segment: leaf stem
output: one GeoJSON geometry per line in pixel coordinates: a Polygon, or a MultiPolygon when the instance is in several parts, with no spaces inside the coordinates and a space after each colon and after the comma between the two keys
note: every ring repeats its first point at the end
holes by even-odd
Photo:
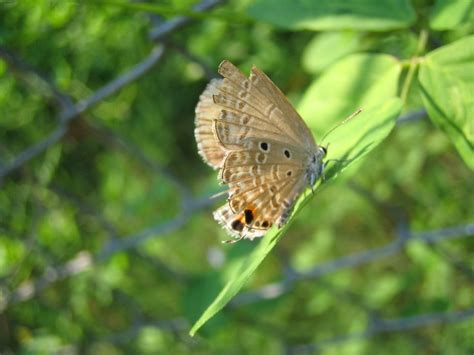
{"type": "Polygon", "coordinates": [[[428,33],[424,28],[420,33],[418,41],[418,44],[416,49],[415,54],[411,59],[409,65],[408,70],[401,92],[400,97],[403,103],[406,103],[407,98],[415,74],[419,61],[419,56],[425,49],[428,37],[428,33]]]}

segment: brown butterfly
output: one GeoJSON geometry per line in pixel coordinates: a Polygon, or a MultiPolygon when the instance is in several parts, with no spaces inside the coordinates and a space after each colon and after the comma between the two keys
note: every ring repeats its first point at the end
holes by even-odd
{"type": "Polygon", "coordinates": [[[212,80],[201,95],[195,111],[195,135],[199,153],[212,168],[219,169],[219,177],[222,183],[228,185],[228,202],[214,212],[214,217],[236,240],[260,238],[276,223],[280,228],[287,222],[297,199],[306,187],[311,187],[322,176],[327,148],[317,145],[308,127],[276,85],[258,68],[253,67],[249,78],[243,75],[231,62],[224,60],[219,66],[218,72],[225,78],[212,80]]]}

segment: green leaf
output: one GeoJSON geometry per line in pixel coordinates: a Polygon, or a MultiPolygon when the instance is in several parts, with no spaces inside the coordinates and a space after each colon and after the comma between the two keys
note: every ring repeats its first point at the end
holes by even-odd
{"type": "MultiPolygon", "coordinates": [[[[196,321],[201,315],[202,311],[215,297],[215,296],[220,290],[224,286],[222,274],[216,271],[212,271],[202,275],[200,275],[191,281],[187,290],[183,294],[182,306],[185,317],[192,322],[196,321]]],[[[218,316],[213,319],[214,322],[208,323],[211,332],[215,327],[219,327],[226,319],[218,316]],[[212,324],[211,323],[215,323],[216,325],[212,324]]]]}
{"type": "Polygon", "coordinates": [[[361,108],[365,111],[373,108],[379,107],[390,99],[397,96],[398,84],[401,68],[399,61],[388,55],[362,54],[353,54],[338,62],[312,83],[301,100],[298,110],[309,126],[316,133],[317,143],[321,138],[322,134],[327,131],[336,123],[340,122],[357,109],[361,108]]]}
{"type": "Polygon", "coordinates": [[[474,160],[473,156],[474,146],[474,131],[473,127],[474,107],[474,50],[474,36],[470,36],[442,47],[428,54],[421,63],[418,77],[421,85],[422,98],[431,120],[447,134],[468,166],[474,170],[474,160]]]}
{"type": "MultiPolygon", "coordinates": [[[[347,159],[344,163],[333,164],[327,169],[325,183],[318,186],[316,193],[341,171],[369,152],[385,138],[394,126],[395,120],[401,109],[401,101],[395,97],[396,89],[392,87],[392,83],[384,83],[392,90],[384,89],[379,81],[373,80],[372,85],[362,86],[367,93],[358,93],[373,105],[355,118],[328,135],[328,139],[331,143],[331,149],[330,158],[347,159]],[[374,89],[375,88],[389,96],[379,95],[374,89]],[[383,96],[386,102],[380,101],[383,96]],[[371,102],[368,98],[372,98],[371,102]]],[[[242,262],[237,271],[193,326],[190,332],[192,336],[212,317],[218,312],[235,296],[285,233],[300,209],[315,195],[307,194],[299,199],[296,205],[295,210],[288,224],[281,231],[274,228],[263,238],[259,241],[256,247],[242,262]]],[[[393,66],[395,62],[387,56],[374,56],[371,61],[373,69],[385,68],[384,73],[394,71],[393,66]],[[388,68],[382,64],[387,61],[393,65],[388,68]]],[[[338,112],[344,111],[349,107],[356,110],[358,101],[360,95],[354,95],[333,104],[337,106],[333,111],[338,112]]],[[[313,99],[317,101],[321,96],[326,94],[321,86],[328,84],[328,80],[322,79],[315,85],[321,89],[316,91],[313,99]]],[[[358,57],[350,59],[349,63],[363,64],[364,60],[358,57]]],[[[344,90],[342,86],[333,95],[337,95],[344,90]]],[[[333,70],[329,70],[329,76],[335,75],[333,70]]],[[[344,68],[345,66],[336,65],[335,68],[344,68]]],[[[368,75],[371,70],[370,68],[364,74],[368,75]]]]}
{"type": "Polygon", "coordinates": [[[469,0],[437,0],[430,17],[430,27],[435,30],[453,30],[464,24],[472,24],[474,21],[474,2],[469,0]]]}
{"type": "Polygon", "coordinates": [[[313,1],[301,0],[257,0],[248,10],[248,14],[256,19],[289,29],[328,30],[341,30],[348,29],[378,31],[384,31],[409,27],[415,20],[415,12],[408,0],[385,0],[382,7],[378,0],[348,0],[344,1],[326,0],[313,1]]]}
{"type": "Polygon", "coordinates": [[[330,65],[349,54],[353,53],[361,49],[361,34],[353,31],[339,31],[335,32],[326,32],[318,33],[308,44],[304,51],[302,61],[303,67],[310,73],[319,73],[326,69],[330,65]]]}
{"type": "MultiPolygon", "coordinates": [[[[389,99],[384,103],[379,106],[373,106],[366,109],[359,115],[347,123],[343,125],[327,136],[325,141],[331,144],[328,150],[328,159],[335,159],[343,161],[327,167],[325,175],[327,181],[335,177],[341,172],[368,153],[386,138],[395,125],[396,119],[399,115],[403,104],[399,98],[394,97],[389,99]]],[[[351,174],[355,173],[355,169],[351,169],[351,174]]]]}
{"type": "MultiPolygon", "coordinates": [[[[316,135],[316,141],[322,145],[330,144],[328,151],[328,159],[346,160],[345,164],[330,165],[326,172],[326,180],[333,178],[352,163],[361,158],[382,141],[390,133],[401,110],[402,103],[397,96],[399,78],[401,70],[400,62],[394,57],[387,55],[365,54],[353,54],[336,63],[319,78],[313,82],[303,97],[298,110],[309,126],[316,135]],[[362,113],[332,132],[322,141],[323,134],[358,108],[362,108],[362,113]]],[[[357,171],[351,168],[351,173],[357,171]]]]}
{"type": "Polygon", "coordinates": [[[193,326],[190,332],[190,336],[194,336],[198,329],[202,327],[205,323],[225,306],[238,292],[276,244],[279,239],[283,236],[283,232],[286,228],[280,231],[273,228],[265,237],[261,239],[256,247],[243,261],[235,274],[227,283],[218,295],[193,326]]]}

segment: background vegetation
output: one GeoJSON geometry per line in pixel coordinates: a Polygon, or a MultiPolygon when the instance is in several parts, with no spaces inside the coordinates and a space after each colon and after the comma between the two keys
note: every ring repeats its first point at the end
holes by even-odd
{"type": "MultiPolygon", "coordinates": [[[[474,11],[471,0],[244,1],[192,0],[150,2],[100,1],[0,0],[0,353],[13,353],[238,353],[409,354],[472,354],[474,350],[474,208],[473,199],[474,11]],[[396,102],[391,133],[369,154],[318,190],[239,293],[192,338],[188,334],[193,324],[227,283],[262,243],[245,241],[229,246],[219,242],[228,238],[213,220],[210,212],[222,202],[208,199],[219,190],[215,174],[198,157],[193,135],[194,107],[208,80],[216,75],[217,64],[226,57],[247,73],[253,63],[266,72],[297,107],[319,139],[327,128],[361,106],[372,108],[396,102]]],[[[336,134],[329,150],[335,151],[356,132],[345,129],[336,134]]]]}

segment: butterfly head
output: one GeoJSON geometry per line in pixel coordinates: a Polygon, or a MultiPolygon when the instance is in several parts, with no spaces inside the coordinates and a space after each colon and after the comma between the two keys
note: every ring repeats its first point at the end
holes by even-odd
{"type": "Polygon", "coordinates": [[[309,163],[307,169],[307,173],[308,183],[311,188],[315,183],[323,174],[324,164],[323,160],[327,154],[328,147],[321,146],[317,146],[315,150],[311,154],[309,163]]]}

